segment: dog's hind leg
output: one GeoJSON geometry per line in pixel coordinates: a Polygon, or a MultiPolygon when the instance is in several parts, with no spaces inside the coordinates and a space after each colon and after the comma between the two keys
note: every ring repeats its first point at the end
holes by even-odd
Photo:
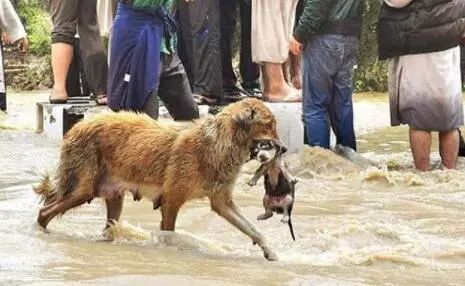
{"type": "Polygon", "coordinates": [[[107,220],[105,229],[109,227],[114,224],[114,221],[119,221],[121,214],[123,206],[124,197],[124,193],[123,195],[117,198],[111,199],[105,199],[105,202],[107,210],[107,220]]]}
{"type": "Polygon", "coordinates": [[[265,240],[252,223],[247,220],[240,212],[232,200],[230,192],[226,191],[220,191],[220,192],[210,197],[211,204],[212,210],[217,213],[245,234],[251,238],[254,244],[258,244],[262,249],[264,253],[265,258],[269,260],[277,260],[277,257],[274,253],[266,244],[265,240]]]}
{"type": "Polygon", "coordinates": [[[182,205],[185,203],[186,199],[183,195],[177,195],[178,192],[167,192],[169,193],[164,192],[161,198],[161,204],[162,220],[160,225],[160,229],[166,231],[174,231],[178,212],[182,205]]]}
{"type": "Polygon", "coordinates": [[[64,214],[68,210],[83,204],[88,201],[92,199],[93,197],[92,193],[87,190],[82,190],[78,188],[73,192],[68,195],[61,198],[55,202],[42,208],[39,212],[38,223],[42,228],[46,229],[48,224],[55,216],[59,214],[64,214]]]}

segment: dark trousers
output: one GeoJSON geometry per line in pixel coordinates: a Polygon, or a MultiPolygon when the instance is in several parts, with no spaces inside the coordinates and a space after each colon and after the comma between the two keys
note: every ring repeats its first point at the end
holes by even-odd
{"type": "Polygon", "coordinates": [[[356,60],[358,40],[355,36],[333,35],[320,35],[312,37],[303,50],[303,116],[309,146],[319,146],[323,148],[330,148],[330,126],[336,135],[336,143],[356,150],[356,142],[353,124],[353,106],[352,102],[353,80],[353,68],[356,60]]]}
{"type": "Polygon", "coordinates": [[[0,69],[0,73],[2,73],[4,82],[3,83],[5,88],[5,92],[0,92],[0,110],[5,111],[6,111],[7,107],[6,88],[6,80],[4,70],[4,63],[5,65],[3,50],[3,46],[0,40],[0,58],[2,62],[2,69],[0,69]]]}
{"type": "Polygon", "coordinates": [[[174,120],[183,120],[185,121],[199,118],[199,111],[197,105],[194,101],[189,83],[185,70],[179,58],[176,54],[170,55],[162,53],[161,55],[159,77],[159,87],[150,96],[143,111],[154,119],[158,119],[159,109],[158,97],[162,100],[167,109],[174,120]]]}
{"type": "Polygon", "coordinates": [[[219,0],[202,0],[190,2],[179,1],[178,6],[178,14],[182,44],[184,51],[184,56],[183,61],[187,71],[192,87],[194,93],[218,98],[222,99],[222,88],[220,42],[220,23],[219,0]]]}
{"type": "Polygon", "coordinates": [[[70,45],[74,45],[74,38],[77,31],[79,32],[80,41],[80,49],[83,62],[85,75],[88,81],[89,87],[95,95],[106,94],[106,85],[108,70],[107,59],[100,33],[97,18],[96,4],[97,0],[50,0],[50,11],[53,23],[52,38],[52,43],[65,43],[70,45]]]}
{"type": "Polygon", "coordinates": [[[221,43],[222,63],[223,73],[222,71],[223,85],[225,87],[231,87],[236,85],[237,79],[233,69],[232,60],[233,53],[232,49],[232,45],[236,28],[238,6],[240,11],[241,39],[240,62],[240,72],[241,78],[244,83],[251,83],[258,82],[260,74],[260,70],[258,65],[252,62],[251,49],[251,5],[250,1],[242,0],[220,0],[221,30],[221,43]]]}

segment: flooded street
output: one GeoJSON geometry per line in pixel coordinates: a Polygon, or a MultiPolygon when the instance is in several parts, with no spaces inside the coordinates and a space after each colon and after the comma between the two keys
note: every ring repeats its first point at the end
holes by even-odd
{"type": "MultiPolygon", "coordinates": [[[[296,241],[292,242],[287,225],[281,223],[279,214],[265,221],[257,221],[256,216],[264,212],[261,203],[264,190],[261,181],[253,188],[246,184],[258,166],[253,162],[245,166],[235,188],[235,200],[249,220],[257,226],[279,257],[279,262],[267,262],[260,251],[248,238],[211,211],[207,200],[189,202],[179,213],[176,233],[163,233],[158,230],[161,217],[159,211],[153,211],[150,201],[133,202],[131,195],[126,195],[121,224],[114,229],[117,238],[112,242],[103,241],[101,236],[106,214],[104,203],[97,199],[52,221],[48,233],[41,231],[35,222],[40,202],[31,187],[46,170],[53,172],[57,159],[60,143],[33,132],[35,116],[33,98],[45,99],[47,94],[41,94],[10,97],[10,114],[0,117],[0,285],[465,285],[465,160],[460,158],[458,171],[442,171],[438,168],[426,173],[415,173],[409,149],[407,127],[389,128],[389,111],[386,97],[358,97],[355,104],[355,124],[360,152],[373,163],[373,167],[363,168],[328,151],[309,148],[288,158],[291,170],[298,178],[293,218],[296,241]]],[[[433,165],[438,166],[437,139],[434,143],[433,165]]]]}

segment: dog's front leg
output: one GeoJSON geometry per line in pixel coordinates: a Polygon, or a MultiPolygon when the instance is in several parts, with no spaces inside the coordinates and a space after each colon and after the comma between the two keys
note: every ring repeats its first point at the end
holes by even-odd
{"type": "Polygon", "coordinates": [[[254,186],[256,185],[258,180],[264,173],[265,169],[266,169],[264,164],[262,164],[257,170],[254,175],[253,177],[248,183],[249,186],[254,186]]]}
{"type": "Polygon", "coordinates": [[[247,220],[239,211],[233,202],[229,191],[219,191],[221,192],[214,195],[215,196],[210,197],[212,210],[216,212],[241,231],[245,234],[251,238],[254,244],[258,244],[262,249],[264,253],[265,258],[272,261],[278,259],[276,255],[266,244],[265,240],[252,223],[247,220]]]}

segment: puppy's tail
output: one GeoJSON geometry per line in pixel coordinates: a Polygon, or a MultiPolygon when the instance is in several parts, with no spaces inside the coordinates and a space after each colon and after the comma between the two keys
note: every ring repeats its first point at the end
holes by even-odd
{"type": "Polygon", "coordinates": [[[289,210],[289,221],[287,223],[289,226],[289,230],[291,233],[292,238],[295,242],[294,228],[292,226],[292,218],[291,214],[292,210],[289,210]]]}
{"type": "Polygon", "coordinates": [[[49,175],[47,174],[42,177],[42,178],[39,184],[35,186],[33,186],[33,189],[36,194],[40,196],[40,203],[44,202],[45,207],[46,206],[56,201],[57,199],[57,191],[54,187],[49,175]]]}

